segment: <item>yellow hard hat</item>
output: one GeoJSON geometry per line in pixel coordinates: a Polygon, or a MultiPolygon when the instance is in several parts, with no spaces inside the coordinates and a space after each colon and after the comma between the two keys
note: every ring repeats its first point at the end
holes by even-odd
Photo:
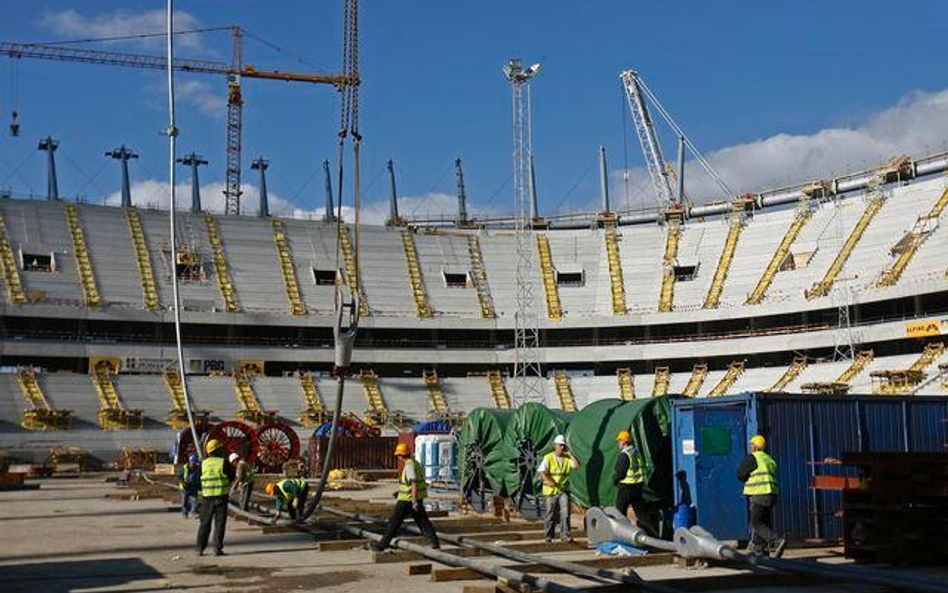
{"type": "Polygon", "coordinates": [[[628,431],[624,430],[618,433],[615,440],[620,441],[631,442],[631,435],[628,431]]]}
{"type": "Polygon", "coordinates": [[[275,491],[276,485],[272,482],[268,482],[265,487],[265,491],[268,496],[273,496],[275,491]]]}
{"type": "Polygon", "coordinates": [[[395,449],[395,456],[410,456],[410,452],[407,443],[398,443],[395,449]]]}
{"type": "Polygon", "coordinates": [[[750,443],[758,448],[762,449],[766,449],[766,440],[763,436],[759,435],[755,435],[750,439],[750,443]]]}
{"type": "Polygon", "coordinates": [[[218,449],[222,448],[223,444],[219,440],[215,439],[210,439],[205,446],[205,453],[209,455],[218,449]]]}

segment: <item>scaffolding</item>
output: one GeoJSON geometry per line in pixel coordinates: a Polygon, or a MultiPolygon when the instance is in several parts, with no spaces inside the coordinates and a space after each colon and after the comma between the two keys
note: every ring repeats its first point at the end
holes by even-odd
{"type": "Polygon", "coordinates": [[[80,282],[84,295],[86,306],[96,308],[103,303],[96,284],[91,260],[88,251],[83,229],[79,220],[77,208],[71,204],[64,204],[64,210],[69,234],[73,244],[73,250],[80,282]]]}
{"type": "Polygon", "coordinates": [[[900,395],[908,393],[926,378],[926,369],[945,353],[945,342],[933,342],[927,344],[918,359],[907,369],[875,371],[871,373],[872,389],[872,394],[889,395],[900,395]]]}
{"type": "Polygon", "coordinates": [[[414,299],[416,313],[419,318],[429,318],[433,317],[433,312],[428,297],[414,239],[414,235],[410,228],[403,228],[401,231],[401,237],[407,266],[409,283],[414,299]]]}
{"type": "Polygon", "coordinates": [[[13,305],[22,305],[28,302],[19,274],[14,254],[7,236],[4,220],[2,215],[0,215],[0,263],[9,303],[13,305]]]}
{"type": "Polygon", "coordinates": [[[223,244],[217,221],[209,214],[205,214],[205,221],[209,240],[214,256],[214,265],[218,286],[226,312],[234,313],[240,311],[237,301],[233,284],[231,278],[223,244]]]}
{"type": "Polygon", "coordinates": [[[285,224],[280,220],[274,218],[271,222],[273,230],[274,240],[281,269],[286,294],[292,315],[299,316],[306,316],[308,312],[300,291],[295,265],[286,234],[285,224]]]}
{"type": "Polygon", "coordinates": [[[634,382],[634,378],[629,368],[619,368],[617,371],[617,379],[619,390],[619,398],[625,401],[631,401],[635,399],[634,382]]]}
{"type": "Polygon", "coordinates": [[[127,222],[138,268],[143,297],[144,310],[155,311],[161,308],[149,250],[146,241],[144,232],[137,209],[132,206],[125,209],[127,222]]]}
{"type": "Polygon", "coordinates": [[[570,378],[564,371],[554,371],[554,382],[561,409],[566,412],[575,412],[577,408],[573,392],[572,393],[570,378]]]}
{"type": "Polygon", "coordinates": [[[71,428],[73,410],[51,408],[40,386],[33,368],[23,368],[17,370],[15,374],[21,393],[27,405],[27,409],[23,411],[22,428],[33,431],[60,430],[66,430],[71,428]]]}
{"type": "Polygon", "coordinates": [[[496,408],[501,409],[510,409],[511,405],[510,399],[502,373],[496,369],[488,372],[487,378],[489,383],[490,393],[496,408]]]}

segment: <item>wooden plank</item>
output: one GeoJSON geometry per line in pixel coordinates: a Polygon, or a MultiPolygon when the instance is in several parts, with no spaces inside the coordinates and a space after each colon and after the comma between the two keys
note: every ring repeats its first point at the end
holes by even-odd
{"type": "MultiPolygon", "coordinates": [[[[507,544],[503,546],[512,550],[530,554],[537,553],[547,553],[582,550],[586,549],[585,540],[570,542],[557,542],[547,543],[542,541],[519,544],[507,544]]],[[[418,553],[402,550],[393,549],[385,552],[378,552],[373,555],[373,563],[396,563],[422,560],[426,558],[418,553]]],[[[442,548],[443,552],[460,557],[477,557],[494,555],[487,551],[477,548],[463,547],[442,548]]]]}
{"type": "MultiPolygon", "coordinates": [[[[672,562],[673,555],[668,553],[632,557],[613,557],[578,560],[570,560],[574,563],[595,568],[621,568],[649,566],[668,564],[672,562]]],[[[488,577],[472,569],[464,568],[433,569],[429,579],[434,582],[443,582],[463,580],[474,580],[488,577]]],[[[534,573],[544,573],[559,572],[550,567],[540,564],[512,564],[510,568],[521,572],[534,573]]]]}
{"type": "Polygon", "coordinates": [[[368,541],[364,539],[354,539],[350,540],[328,541],[318,542],[318,551],[343,551],[356,549],[361,547],[368,541]]]}
{"type": "Polygon", "coordinates": [[[406,574],[410,576],[430,574],[432,570],[432,563],[421,563],[419,564],[411,564],[406,567],[406,574]]]}
{"type": "Polygon", "coordinates": [[[492,585],[465,585],[462,590],[462,593],[496,593],[496,586],[492,585]]]}

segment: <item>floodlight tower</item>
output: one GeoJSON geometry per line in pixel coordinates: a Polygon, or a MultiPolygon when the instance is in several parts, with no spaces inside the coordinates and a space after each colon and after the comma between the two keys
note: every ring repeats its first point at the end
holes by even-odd
{"type": "Polygon", "coordinates": [[[530,83],[540,70],[542,65],[536,64],[524,69],[521,59],[512,59],[504,67],[503,71],[511,86],[513,118],[513,174],[516,236],[517,240],[517,282],[515,324],[515,355],[513,404],[518,405],[533,401],[542,403],[544,399],[544,384],[540,362],[539,341],[539,322],[535,290],[536,271],[533,240],[531,232],[533,211],[530,193],[531,181],[532,139],[530,83]]]}

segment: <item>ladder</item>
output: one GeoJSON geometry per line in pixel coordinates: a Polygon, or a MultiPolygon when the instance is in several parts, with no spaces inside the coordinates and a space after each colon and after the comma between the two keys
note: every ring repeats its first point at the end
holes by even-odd
{"type": "Polygon", "coordinates": [[[754,289],[744,304],[751,305],[761,304],[781,265],[785,260],[793,244],[806,224],[812,218],[812,209],[802,204],[797,210],[794,219],[754,289]]]}
{"type": "Polygon", "coordinates": [[[551,253],[548,238],[544,235],[537,235],[537,244],[542,277],[544,285],[548,316],[549,319],[555,321],[562,319],[562,312],[558,289],[556,274],[553,265],[551,253]]]}
{"type": "Polygon", "coordinates": [[[302,394],[306,403],[306,408],[300,416],[299,421],[304,427],[309,428],[322,424],[326,420],[327,414],[322,398],[314,377],[310,374],[306,373],[300,373],[298,377],[302,394]]]}
{"type": "Polygon", "coordinates": [[[29,407],[24,411],[21,425],[24,429],[33,431],[38,430],[48,430],[67,429],[71,428],[72,410],[58,409],[53,409],[49,405],[32,368],[17,369],[15,374],[21,393],[29,407]]]}
{"type": "Polygon", "coordinates": [[[744,372],[746,364],[742,361],[734,361],[729,366],[725,374],[715,387],[708,393],[708,397],[718,397],[723,396],[744,372]]]}
{"type": "Polygon", "coordinates": [[[87,247],[83,229],[79,220],[77,208],[71,204],[64,204],[64,210],[69,234],[73,244],[73,249],[81,286],[84,294],[85,302],[88,307],[99,307],[102,303],[97,287],[87,247]]]}
{"type": "Polygon", "coordinates": [[[496,318],[495,310],[487,279],[486,270],[483,261],[482,253],[479,239],[477,235],[472,234],[467,236],[468,248],[470,260],[472,281],[476,289],[482,318],[491,319],[496,318]]]}
{"type": "Polygon", "coordinates": [[[683,395],[687,397],[695,397],[699,394],[700,389],[704,382],[708,373],[708,368],[707,364],[695,364],[691,375],[685,388],[684,387],[683,395]]]}
{"type": "Polygon", "coordinates": [[[111,372],[108,365],[101,365],[92,370],[92,380],[100,401],[100,409],[96,415],[101,429],[106,430],[139,429],[143,428],[143,410],[126,410],[122,405],[111,378],[111,372]]]}
{"type": "Polygon", "coordinates": [[[500,371],[494,370],[488,372],[488,377],[490,392],[496,408],[501,409],[510,409],[510,400],[503,377],[500,371]]]}
{"type": "Polygon", "coordinates": [[[360,373],[364,395],[368,402],[368,412],[384,416],[388,410],[378,384],[378,378],[375,372],[371,370],[364,370],[360,373]]]}
{"type": "Polygon", "coordinates": [[[572,391],[569,377],[562,371],[554,371],[554,381],[561,409],[566,412],[575,412],[577,408],[574,396],[572,391]]]}
{"type": "Polygon", "coordinates": [[[273,219],[272,224],[274,239],[283,277],[285,290],[292,314],[298,316],[307,315],[308,311],[301,295],[294,262],[286,236],[285,224],[280,219],[273,219]]]}
{"type": "Polygon", "coordinates": [[[423,375],[427,391],[430,409],[437,415],[441,415],[449,413],[449,407],[442,391],[439,378],[435,370],[423,371],[423,375]]]}
{"type": "Polygon", "coordinates": [[[703,308],[708,309],[718,308],[720,299],[733,259],[737,244],[745,224],[742,212],[735,210],[731,214],[728,234],[714,274],[710,288],[703,304],[703,308]]]}
{"type": "Polygon", "coordinates": [[[663,274],[659,302],[659,312],[671,312],[673,309],[675,277],[675,264],[677,256],[680,234],[680,221],[676,219],[670,219],[668,223],[665,251],[663,257],[663,274]]]}
{"type": "Polygon", "coordinates": [[[363,287],[356,267],[354,251],[352,244],[348,227],[341,224],[338,227],[338,234],[339,244],[342,252],[345,268],[346,282],[351,289],[358,291],[359,297],[359,308],[360,316],[369,316],[371,313],[366,293],[363,287]]]}
{"type": "Polygon", "coordinates": [[[618,243],[618,233],[614,226],[609,226],[604,229],[605,244],[610,277],[613,311],[615,315],[625,315],[628,311],[625,294],[623,274],[621,263],[621,258],[618,243]]]}
{"type": "Polygon", "coordinates": [[[918,218],[912,230],[904,239],[891,250],[894,255],[898,251],[897,257],[890,267],[884,270],[876,287],[885,287],[894,286],[898,281],[920,246],[937,227],[939,217],[948,205],[948,188],[946,188],[939,199],[926,216],[918,218]]]}
{"type": "Polygon", "coordinates": [[[836,379],[836,383],[848,384],[870,364],[874,358],[874,352],[871,350],[859,351],[854,358],[850,366],[836,379]]]}
{"type": "Polygon", "coordinates": [[[765,391],[769,392],[781,392],[807,367],[807,359],[802,356],[796,356],[790,365],[778,380],[770,388],[765,391]]]}
{"type": "Polygon", "coordinates": [[[837,277],[842,270],[868,226],[882,208],[885,202],[885,194],[879,193],[870,197],[868,204],[854,228],[851,232],[822,279],[814,284],[806,294],[806,298],[810,300],[827,295],[831,289],[837,277]]]}
{"type": "Polygon", "coordinates": [[[654,397],[667,395],[670,381],[670,369],[666,366],[655,367],[655,376],[653,384],[652,395],[654,397]]]}
{"type": "Polygon", "coordinates": [[[3,216],[0,214],[0,265],[7,291],[7,297],[10,304],[17,305],[27,304],[28,300],[24,291],[17,267],[15,257],[7,236],[3,216]]]}
{"type": "Polygon", "coordinates": [[[260,405],[252,385],[253,375],[243,371],[239,371],[234,374],[235,384],[235,393],[241,408],[237,413],[237,418],[242,421],[257,425],[263,424],[272,420],[275,416],[276,412],[263,410],[260,405]]]}
{"type": "Polygon", "coordinates": [[[144,310],[155,311],[159,309],[160,305],[156,282],[149,252],[139,214],[137,208],[130,207],[125,210],[127,222],[138,268],[143,297],[144,310]]]}
{"type": "Polygon", "coordinates": [[[225,310],[230,313],[239,312],[239,307],[237,301],[233,284],[230,276],[229,269],[217,221],[209,214],[205,214],[205,219],[209,241],[214,255],[214,265],[220,293],[224,303],[225,310]]]}
{"type": "Polygon", "coordinates": [[[630,368],[619,368],[617,371],[617,378],[619,389],[619,393],[620,399],[627,401],[631,401],[635,399],[634,384],[634,379],[630,368]]]}
{"type": "Polygon", "coordinates": [[[433,315],[432,309],[429,302],[419,261],[413,233],[410,229],[404,227],[401,231],[401,237],[407,265],[410,288],[413,294],[416,313],[419,318],[431,318],[433,315]]]}

